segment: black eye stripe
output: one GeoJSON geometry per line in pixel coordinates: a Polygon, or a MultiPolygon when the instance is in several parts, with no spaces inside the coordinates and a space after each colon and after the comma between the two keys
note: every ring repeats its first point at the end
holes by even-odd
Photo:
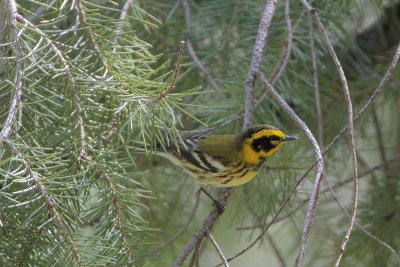
{"type": "Polygon", "coordinates": [[[267,137],[270,139],[268,140],[277,141],[282,139],[279,137],[279,136],[274,135],[267,137]]]}
{"type": "Polygon", "coordinates": [[[261,150],[268,151],[276,147],[276,145],[271,143],[271,141],[276,141],[280,139],[278,136],[276,136],[274,138],[270,138],[274,136],[272,136],[266,137],[268,136],[262,136],[262,137],[255,139],[251,144],[252,148],[257,152],[260,152],[261,150]],[[277,137],[279,138],[277,140],[276,137],[277,137]]]}

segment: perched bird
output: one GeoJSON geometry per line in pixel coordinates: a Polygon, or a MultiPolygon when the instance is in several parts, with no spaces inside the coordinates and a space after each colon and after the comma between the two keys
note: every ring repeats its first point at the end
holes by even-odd
{"type": "Polygon", "coordinates": [[[255,177],[265,160],[281,149],[284,143],[291,140],[297,140],[297,137],[285,135],[282,131],[274,127],[267,125],[255,125],[243,131],[237,135],[220,135],[202,136],[196,135],[183,139],[183,143],[179,143],[178,146],[171,144],[168,146],[166,152],[158,152],[159,155],[167,158],[175,164],[181,167],[191,175],[196,181],[202,185],[209,185],[217,187],[229,187],[241,185],[248,182],[255,177]]]}

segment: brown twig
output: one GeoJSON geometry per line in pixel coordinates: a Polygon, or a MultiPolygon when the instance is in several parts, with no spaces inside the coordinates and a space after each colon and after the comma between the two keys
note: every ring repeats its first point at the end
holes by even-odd
{"type": "Polygon", "coordinates": [[[127,254],[128,255],[129,263],[135,265],[133,266],[137,266],[137,265],[133,256],[133,254],[129,246],[124,229],[121,218],[121,214],[119,204],[119,200],[117,191],[114,182],[110,176],[108,174],[104,168],[103,168],[94,161],[92,161],[92,164],[97,167],[100,171],[101,175],[107,180],[112,196],[112,202],[113,208],[112,210],[116,220],[116,228],[118,229],[119,233],[119,237],[121,240],[123,248],[127,254]]]}
{"type": "Polygon", "coordinates": [[[11,28],[13,38],[15,53],[16,69],[15,88],[13,96],[7,117],[4,123],[3,128],[0,133],[0,140],[6,139],[10,136],[11,130],[14,120],[17,111],[21,100],[22,91],[23,83],[22,78],[24,74],[24,67],[22,59],[23,57],[20,44],[20,37],[18,33],[17,22],[17,17],[18,13],[17,6],[15,0],[9,0],[9,12],[10,16],[11,28]]]}
{"type": "MultiPolygon", "coordinates": [[[[245,105],[245,112],[243,128],[247,128],[251,123],[252,119],[253,103],[252,93],[257,72],[260,67],[260,63],[262,58],[267,36],[268,30],[275,10],[276,2],[275,0],[269,0],[267,3],[262,16],[259,27],[249,71],[247,76],[245,88],[246,92],[245,105]]],[[[216,206],[205,221],[204,221],[202,226],[184,248],[176,260],[173,266],[181,266],[188,255],[193,249],[204,237],[206,233],[210,231],[213,225],[220,215],[216,206]]],[[[232,191],[232,188],[227,188],[223,190],[219,202],[224,206],[232,191]]]]}
{"type": "Polygon", "coordinates": [[[185,47],[185,41],[181,41],[179,50],[177,62],[175,68],[173,77],[171,82],[168,88],[163,92],[158,95],[153,101],[153,102],[157,102],[161,100],[161,99],[165,97],[170,93],[171,93],[175,86],[177,78],[179,74],[179,71],[182,60],[184,45],[185,47]]]}
{"type": "Polygon", "coordinates": [[[200,200],[201,188],[199,188],[196,192],[196,196],[195,201],[193,206],[192,211],[187,221],[183,227],[181,227],[179,231],[173,236],[168,240],[159,246],[151,250],[147,253],[145,254],[154,254],[160,251],[161,249],[166,247],[172,243],[182,235],[182,234],[188,227],[192,221],[195,215],[199,205],[200,200]]]}
{"type": "Polygon", "coordinates": [[[51,215],[55,220],[56,225],[58,226],[61,233],[68,245],[72,254],[73,254],[78,265],[78,266],[82,266],[81,261],[81,256],[68,231],[64,224],[62,219],[56,208],[57,204],[48,193],[46,188],[41,182],[38,173],[32,170],[22,154],[11,140],[7,139],[2,140],[8,145],[19,160],[22,166],[24,167],[25,171],[29,176],[33,183],[36,187],[43,198],[51,215]]]}
{"type": "Polygon", "coordinates": [[[223,263],[223,264],[225,267],[229,267],[229,263],[228,263],[226,258],[223,253],[218,244],[214,238],[211,234],[212,233],[207,233],[207,235],[209,239],[214,246],[223,263]]]}
{"type": "Polygon", "coordinates": [[[247,76],[245,83],[245,96],[244,119],[244,123],[243,128],[245,129],[251,126],[252,122],[254,103],[253,89],[255,84],[255,79],[258,71],[260,71],[260,66],[266,44],[268,34],[268,30],[271,24],[272,18],[274,14],[276,6],[276,0],[269,0],[266,4],[264,10],[263,15],[260,22],[257,34],[255,45],[253,52],[252,58],[247,76]]]}

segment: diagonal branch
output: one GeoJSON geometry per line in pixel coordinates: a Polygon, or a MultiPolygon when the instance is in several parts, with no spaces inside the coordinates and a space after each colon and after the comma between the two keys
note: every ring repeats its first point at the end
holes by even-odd
{"type": "Polygon", "coordinates": [[[89,23],[88,23],[86,14],[84,11],[82,0],[75,0],[75,5],[78,11],[79,17],[80,22],[85,30],[90,44],[102,66],[104,67],[105,71],[104,75],[107,75],[109,72],[108,67],[108,63],[106,59],[102,54],[98,45],[96,42],[92,32],[91,32],[89,23]]]}
{"type": "MultiPolygon", "coordinates": [[[[353,228],[354,223],[358,204],[358,196],[359,186],[358,181],[357,158],[355,147],[354,133],[353,126],[353,110],[352,103],[346,78],[343,69],[330,40],[327,34],[321,21],[319,16],[313,7],[305,0],[301,0],[305,8],[308,10],[315,20],[326,44],[337,69],[342,85],[348,113],[348,125],[347,125],[349,137],[349,143],[351,152],[353,169],[354,184],[352,200],[353,204],[352,211],[343,241],[341,243],[339,253],[334,265],[336,267],[339,265],[341,259],[353,228]]],[[[296,260],[296,266],[302,266],[303,259],[304,255],[304,250],[300,249],[299,255],[296,260]]]]}
{"type": "Polygon", "coordinates": [[[253,105],[254,98],[253,91],[255,84],[255,79],[258,71],[260,71],[260,66],[266,44],[268,34],[268,30],[271,24],[272,18],[274,14],[276,6],[276,0],[269,0],[266,4],[260,23],[253,52],[252,58],[247,76],[245,83],[245,96],[244,119],[244,123],[243,128],[246,129],[252,125],[252,121],[254,104],[253,105]]]}
{"type": "Polygon", "coordinates": [[[214,238],[211,234],[212,233],[208,233],[207,235],[209,239],[215,248],[218,254],[223,262],[223,263],[225,267],[229,267],[229,262],[228,264],[227,260],[218,244],[214,238]]]}
{"type": "Polygon", "coordinates": [[[277,92],[264,76],[262,73],[258,73],[258,77],[260,78],[263,83],[265,88],[269,93],[274,100],[285,110],[292,119],[302,130],[311,144],[315,154],[317,167],[317,172],[314,179],[313,188],[311,192],[310,199],[305,219],[301,241],[300,251],[299,255],[301,256],[300,260],[302,260],[302,255],[304,255],[305,247],[309,239],[310,234],[312,225],[314,221],[316,207],[318,199],[319,191],[319,187],[322,179],[323,169],[323,159],[321,151],[318,143],[311,132],[306,125],[277,92]]]}
{"type": "MultiPolygon", "coordinates": [[[[206,234],[210,231],[217,220],[221,215],[220,211],[218,209],[216,205],[209,215],[204,221],[200,229],[195,233],[191,239],[186,245],[179,255],[175,261],[173,265],[174,267],[181,266],[187,257],[191,252],[203,239],[206,234]]],[[[225,206],[227,200],[231,194],[232,191],[231,188],[228,188],[223,190],[219,199],[220,203],[225,206]]]]}
{"type": "Polygon", "coordinates": [[[223,97],[225,97],[224,96],[219,87],[209,72],[205,67],[198,57],[192,45],[191,39],[190,35],[192,27],[192,19],[189,5],[188,0],[183,0],[182,5],[184,10],[185,22],[185,38],[187,45],[188,52],[191,57],[193,61],[200,70],[202,72],[203,72],[211,86],[213,88],[223,97]]]}
{"type": "MultiPolygon", "coordinates": [[[[245,87],[246,92],[245,105],[245,112],[243,129],[251,125],[253,108],[253,92],[254,84],[257,73],[259,70],[262,57],[266,42],[268,32],[275,9],[276,4],[276,0],[269,0],[267,3],[262,16],[257,36],[249,71],[247,77],[245,87]]],[[[202,226],[183,249],[173,265],[176,266],[181,266],[191,251],[195,248],[198,243],[202,241],[205,235],[210,232],[212,227],[221,214],[215,206],[212,211],[204,222],[202,226]]],[[[232,192],[232,188],[227,188],[222,191],[219,201],[224,206],[232,192]]]]}
{"type": "Polygon", "coordinates": [[[39,175],[34,171],[31,168],[20,151],[12,141],[8,139],[2,140],[8,145],[16,156],[20,161],[26,172],[29,176],[33,182],[33,183],[39,191],[44,200],[51,215],[55,220],[56,225],[58,226],[61,233],[63,237],[66,241],[69,247],[77,262],[78,266],[82,266],[81,261],[81,255],[73,241],[70,234],[67,229],[61,217],[56,208],[56,203],[48,193],[44,185],[41,183],[39,175]]]}
{"type": "Polygon", "coordinates": [[[75,112],[78,122],[79,133],[80,139],[79,138],[80,148],[80,152],[79,159],[86,159],[88,156],[86,152],[86,146],[85,141],[86,137],[83,120],[83,111],[81,105],[80,99],[77,93],[75,82],[71,72],[70,67],[62,52],[59,50],[52,40],[50,40],[46,34],[33,24],[22,16],[17,13],[17,18],[23,22],[27,25],[33,30],[41,35],[55,53],[60,60],[66,72],[69,81],[70,93],[72,97],[72,102],[75,108],[75,112]]]}
{"type": "Polygon", "coordinates": [[[193,206],[192,211],[189,217],[189,218],[183,227],[173,236],[168,240],[162,244],[158,247],[151,250],[147,253],[145,254],[154,254],[160,251],[161,249],[166,247],[172,243],[181,236],[181,235],[188,227],[192,221],[195,215],[199,205],[201,190],[201,188],[200,188],[196,191],[196,195],[195,202],[193,206]]]}
{"type": "Polygon", "coordinates": [[[119,204],[119,200],[117,191],[114,183],[112,179],[108,174],[104,168],[103,168],[95,162],[93,161],[93,165],[97,167],[100,171],[102,176],[106,179],[109,185],[111,192],[112,196],[113,210],[113,215],[115,216],[116,222],[116,226],[118,229],[120,233],[119,237],[120,237],[123,247],[128,256],[129,262],[135,266],[137,266],[133,256],[133,254],[129,246],[124,229],[121,218],[121,214],[119,204]]]}
{"type": "Polygon", "coordinates": [[[8,5],[9,3],[9,8],[11,24],[11,28],[13,39],[15,52],[16,68],[15,89],[12,100],[6,120],[5,120],[3,128],[0,133],[0,140],[5,139],[9,137],[16,113],[18,109],[20,102],[22,93],[22,89],[23,85],[22,78],[24,74],[24,66],[22,60],[22,55],[20,43],[20,37],[18,33],[17,22],[17,5],[15,0],[9,0],[8,5]]]}

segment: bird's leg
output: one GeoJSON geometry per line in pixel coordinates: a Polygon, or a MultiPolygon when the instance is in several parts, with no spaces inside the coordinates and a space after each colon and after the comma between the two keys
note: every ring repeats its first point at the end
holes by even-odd
{"type": "Polygon", "coordinates": [[[224,212],[225,208],[225,206],[220,202],[215,199],[202,187],[200,187],[200,190],[210,198],[213,202],[217,209],[220,214],[222,214],[224,212]]]}

